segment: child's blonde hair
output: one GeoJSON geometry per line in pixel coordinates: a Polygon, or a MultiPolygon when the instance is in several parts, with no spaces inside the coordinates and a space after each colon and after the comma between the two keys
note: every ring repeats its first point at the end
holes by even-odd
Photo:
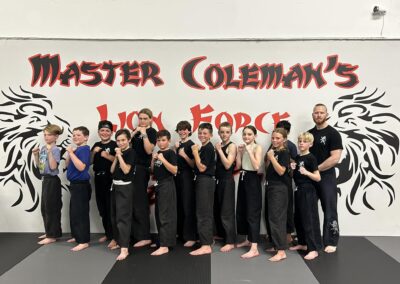
{"type": "Polygon", "coordinates": [[[302,139],[303,140],[310,143],[313,143],[314,139],[314,137],[311,133],[307,132],[302,132],[304,133],[300,133],[299,137],[298,135],[298,140],[302,139]]]}
{"type": "Polygon", "coordinates": [[[43,130],[43,131],[47,131],[49,133],[53,135],[60,135],[64,132],[63,131],[60,126],[59,126],[55,124],[48,124],[43,130]]]}

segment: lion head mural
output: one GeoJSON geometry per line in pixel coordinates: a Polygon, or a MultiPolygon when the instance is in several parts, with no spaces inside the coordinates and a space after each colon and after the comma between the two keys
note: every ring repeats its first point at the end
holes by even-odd
{"type": "Polygon", "coordinates": [[[0,100],[0,154],[2,158],[0,160],[0,186],[1,190],[6,190],[17,187],[19,191],[18,199],[10,206],[16,206],[22,202],[22,200],[28,198],[30,206],[26,211],[31,212],[35,210],[39,203],[39,194],[35,186],[40,178],[39,170],[35,165],[32,153],[32,149],[40,144],[41,137],[43,128],[50,123],[59,125],[64,131],[64,136],[60,137],[58,142],[62,142],[58,145],[61,149],[61,155],[65,153],[65,148],[70,142],[71,133],[68,122],[55,115],[53,108],[52,102],[43,95],[34,93],[27,91],[20,87],[18,92],[10,88],[6,91],[1,91],[0,100]],[[64,140],[60,139],[65,136],[64,140]]]}
{"type": "Polygon", "coordinates": [[[340,97],[333,103],[333,113],[331,119],[331,124],[341,133],[344,148],[341,162],[338,167],[339,171],[338,180],[339,188],[350,187],[350,191],[346,193],[346,206],[349,212],[355,215],[359,214],[363,207],[374,211],[374,199],[370,197],[372,189],[379,193],[382,198],[387,200],[387,205],[390,206],[395,199],[395,190],[390,181],[396,172],[395,168],[399,150],[399,138],[394,129],[399,129],[400,118],[391,112],[391,106],[383,103],[385,92],[379,93],[377,88],[370,94],[365,87],[362,91],[352,94],[340,97]]]}

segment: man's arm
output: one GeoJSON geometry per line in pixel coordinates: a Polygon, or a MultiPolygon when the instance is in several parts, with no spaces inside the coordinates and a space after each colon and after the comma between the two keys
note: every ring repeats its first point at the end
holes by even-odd
{"type": "Polygon", "coordinates": [[[330,152],[330,157],[329,157],[318,166],[318,170],[321,172],[323,172],[332,168],[336,166],[340,160],[342,149],[338,149],[330,152]]]}

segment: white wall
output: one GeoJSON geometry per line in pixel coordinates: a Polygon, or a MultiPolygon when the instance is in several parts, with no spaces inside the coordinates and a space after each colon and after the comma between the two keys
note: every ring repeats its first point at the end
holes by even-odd
{"type": "Polygon", "coordinates": [[[382,37],[388,38],[400,38],[400,0],[338,0],[334,1],[314,0],[281,1],[261,0],[254,1],[232,0],[204,0],[200,1],[188,0],[155,0],[149,1],[127,0],[77,0],[63,1],[59,0],[11,1],[2,0],[0,12],[0,37],[74,38],[97,39],[186,39],[275,38],[381,38],[382,18],[374,19],[371,14],[373,6],[377,5],[387,10],[382,37]]]}

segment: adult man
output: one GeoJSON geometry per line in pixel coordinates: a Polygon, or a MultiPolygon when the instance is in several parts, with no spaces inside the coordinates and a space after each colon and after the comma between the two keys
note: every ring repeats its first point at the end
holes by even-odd
{"type": "Polygon", "coordinates": [[[335,171],[335,167],[339,162],[342,150],[343,149],[341,136],[338,131],[328,124],[328,118],[327,107],[323,104],[316,104],[313,109],[312,116],[316,126],[308,131],[314,135],[314,143],[310,150],[311,153],[317,158],[318,168],[321,174],[321,181],[316,185],[318,197],[319,197],[324,214],[323,231],[323,241],[325,248],[325,252],[332,253],[336,251],[336,247],[339,239],[339,232],[337,208],[337,184],[335,171]]]}

